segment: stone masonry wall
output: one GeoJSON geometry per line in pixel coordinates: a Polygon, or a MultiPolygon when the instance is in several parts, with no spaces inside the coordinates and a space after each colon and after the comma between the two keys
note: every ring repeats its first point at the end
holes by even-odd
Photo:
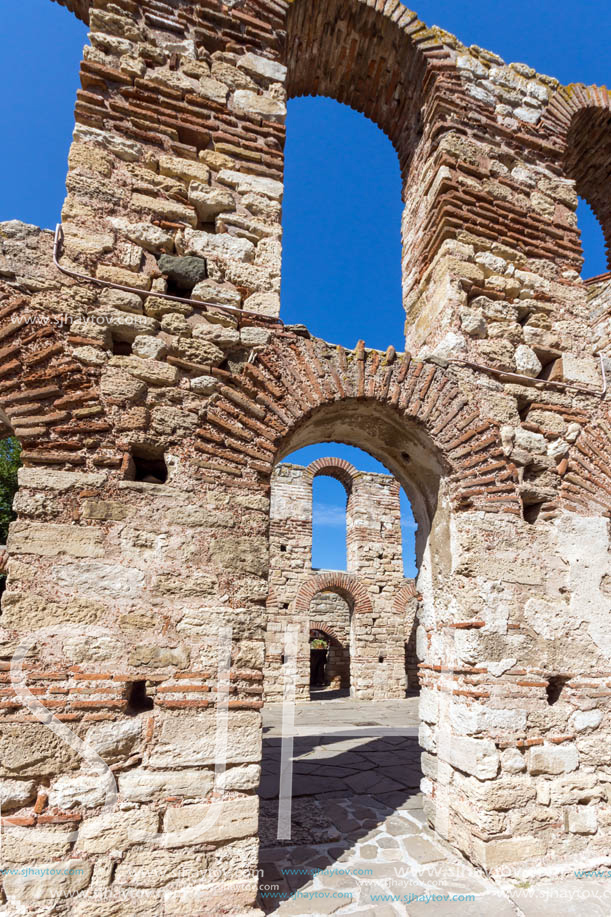
{"type": "Polygon", "coordinates": [[[348,603],[350,613],[348,634],[340,627],[339,640],[349,651],[351,696],[362,698],[404,697],[406,689],[406,633],[411,635],[417,610],[412,600],[415,593],[413,582],[404,578],[403,571],[399,485],[390,475],[360,472],[343,459],[320,458],[307,467],[286,463],[278,464],[272,477],[270,528],[270,577],[264,693],[267,700],[282,700],[284,687],[284,662],[287,624],[297,624],[299,628],[299,649],[297,659],[297,696],[301,701],[309,698],[309,631],[319,618],[317,598],[333,590],[348,603]],[[312,568],[312,481],[318,474],[336,477],[346,489],[347,575],[336,571],[319,571],[312,568]],[[357,611],[356,589],[368,596],[368,607],[357,611]],[[311,604],[306,602],[311,593],[311,604]]]}
{"type": "MultiPolygon", "coordinates": [[[[203,889],[214,914],[254,905],[261,694],[269,572],[270,482],[277,460],[312,442],[344,441],[378,457],[407,491],[418,521],[419,646],[424,790],[430,824],[477,864],[528,863],[543,869],[606,856],[611,832],[609,776],[611,425],[598,351],[607,351],[608,277],[584,284],[575,208],[578,193],[589,199],[609,240],[610,93],[601,87],[569,86],[427,27],[398,2],[247,0],[230,8],[215,0],[64,0],[88,25],[63,212],[62,267],[93,278],[80,282],[53,267],[53,234],[13,221],[0,225],[0,431],[21,439],[24,465],[9,542],[9,574],[0,629],[3,855],[6,865],[78,866],[79,872],[2,878],[9,914],[26,905],[82,917],[100,907],[127,914],[197,913],[203,889]],[[407,352],[342,349],[278,322],[285,96],[323,93],[351,105],[379,124],[396,147],[404,180],[403,281],[407,352]],[[227,770],[213,778],[215,734],[227,722],[227,770]],[[115,803],[105,765],[119,782],[115,803]],[[99,759],[78,743],[88,735],[99,759]]],[[[354,599],[353,618],[374,619],[372,596],[347,572],[340,588],[354,599]]],[[[304,613],[316,591],[334,585],[322,574],[305,584],[295,607],[304,613]]],[[[297,512],[296,553],[306,528],[297,512]]]]}

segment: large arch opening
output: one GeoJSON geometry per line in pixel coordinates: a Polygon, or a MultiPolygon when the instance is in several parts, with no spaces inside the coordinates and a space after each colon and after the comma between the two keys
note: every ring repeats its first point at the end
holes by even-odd
{"type": "Polygon", "coordinates": [[[386,5],[383,11],[371,0],[331,1],[299,0],[288,10],[286,55],[288,108],[284,216],[283,318],[306,323],[321,337],[353,346],[359,337],[381,349],[405,339],[401,330],[410,298],[420,279],[420,260],[427,243],[421,231],[422,195],[417,191],[424,162],[419,154],[426,144],[422,113],[430,87],[430,65],[437,66],[449,55],[441,43],[421,41],[427,27],[398,1],[386,5]],[[319,198],[308,221],[297,220],[292,187],[305,189],[319,152],[319,172],[338,170],[339,180],[318,183],[319,198]],[[337,134],[327,145],[326,154],[317,149],[336,118],[351,128],[343,132],[342,157],[329,157],[328,148],[337,146],[337,134]],[[335,254],[330,272],[324,279],[317,273],[322,258],[302,256],[317,249],[335,254]],[[303,135],[297,152],[299,119],[308,112],[322,113],[303,135]],[[382,180],[392,185],[384,220],[380,212],[382,180]],[[339,204],[348,207],[353,232],[342,235],[348,221],[332,211],[339,204]],[[336,195],[350,170],[354,173],[353,192],[336,195]],[[331,222],[325,237],[325,222],[336,216],[345,245],[339,244],[331,222]],[[389,140],[384,146],[380,136],[365,119],[372,121],[389,140]],[[304,159],[299,170],[292,168],[299,151],[304,159]],[[382,171],[377,163],[381,152],[386,163],[382,171]],[[357,312],[358,324],[345,320],[357,312]],[[401,226],[402,254],[399,249],[399,221],[401,226]]]}
{"type": "Polygon", "coordinates": [[[404,317],[401,301],[401,180],[397,153],[379,128],[360,113],[329,98],[300,98],[289,101],[287,115],[287,141],[285,149],[285,191],[283,205],[283,255],[281,316],[286,323],[305,323],[314,335],[353,348],[361,337],[373,347],[386,348],[390,343],[402,350],[404,317]]]}
{"type": "MultiPolygon", "coordinates": [[[[74,125],[74,101],[79,85],[79,65],[87,38],[87,27],[71,12],[56,3],[38,0],[34,15],[21,4],[7,4],[3,10],[3,27],[11,39],[5,45],[0,63],[0,77],[2,84],[2,123],[12,126],[11,142],[8,146],[10,160],[4,163],[5,172],[18,178],[2,183],[2,220],[15,219],[41,227],[54,227],[59,218],[66,194],[66,163],[74,125]],[[33,60],[40,74],[48,74],[49,78],[32,79],[33,60]]],[[[80,2],[80,14],[88,4],[80,2]]]]}
{"type": "Polygon", "coordinates": [[[577,215],[584,259],[583,277],[597,276],[611,269],[611,111],[606,107],[591,104],[578,109],[572,117],[566,136],[565,168],[567,176],[575,182],[575,189],[579,197],[577,215]]]}
{"type": "MultiPolygon", "coordinates": [[[[13,435],[0,439],[0,603],[6,586],[6,558],[5,551],[10,523],[15,519],[15,513],[13,507],[18,485],[18,473],[21,462],[21,444],[13,435]]],[[[10,432],[7,427],[2,425],[2,419],[0,415],[0,432],[10,432]]]]}
{"type": "Polygon", "coordinates": [[[322,442],[294,451],[276,466],[272,479],[272,504],[270,534],[270,593],[268,601],[268,652],[265,683],[267,701],[280,701],[284,671],[277,635],[290,620],[300,626],[300,669],[297,674],[300,700],[311,698],[313,690],[328,689],[325,698],[337,689],[349,689],[352,697],[404,697],[407,691],[417,693],[417,664],[414,641],[417,624],[417,603],[406,600],[416,595],[415,535],[417,527],[408,497],[388,468],[360,448],[337,442],[322,442]],[[369,595],[372,606],[371,621],[351,614],[356,599],[348,587],[353,579],[369,595]],[[323,599],[325,615],[301,602],[301,588],[322,583],[329,586],[323,599]],[[318,631],[315,622],[322,623],[338,635],[338,643],[318,631]],[[320,496],[318,482],[332,485],[335,502],[328,502],[328,490],[320,496]],[[341,659],[342,677],[337,679],[335,669],[341,659]],[[305,676],[309,646],[309,678],[305,676]]]}
{"type": "Polygon", "coordinates": [[[605,238],[601,225],[588,201],[580,197],[578,201],[577,212],[577,222],[580,233],[583,261],[581,274],[584,279],[595,278],[607,272],[609,266],[607,259],[605,238]]]}

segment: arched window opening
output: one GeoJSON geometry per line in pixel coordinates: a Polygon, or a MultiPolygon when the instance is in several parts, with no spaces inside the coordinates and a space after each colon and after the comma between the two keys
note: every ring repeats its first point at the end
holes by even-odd
{"type": "Polygon", "coordinates": [[[312,521],[312,569],[347,570],[346,524],[347,494],[343,485],[329,476],[316,476],[313,482],[312,521]]]}
{"type": "Polygon", "coordinates": [[[578,200],[577,215],[578,225],[581,236],[581,242],[584,261],[581,274],[584,279],[598,276],[609,271],[608,265],[605,240],[601,225],[589,203],[581,196],[578,200]]]}
{"type": "Polygon", "coordinates": [[[297,98],[288,103],[283,222],[282,317],[286,323],[304,323],[314,335],[353,349],[360,338],[369,346],[384,350],[391,344],[402,351],[404,317],[401,294],[401,179],[398,158],[392,144],[375,124],[358,112],[329,98],[297,98]]]}
{"type": "Polygon", "coordinates": [[[5,174],[13,176],[13,180],[3,182],[1,220],[16,219],[42,227],[54,227],[59,218],[66,192],[65,185],[66,165],[74,124],[74,103],[79,83],[79,67],[83,46],[87,41],[87,26],[62,6],[48,2],[38,2],[35,16],[28,15],[23,4],[5,4],[3,10],[3,25],[11,40],[4,43],[0,66],[0,77],[3,89],[1,109],[3,125],[11,125],[11,143],[7,145],[4,167],[5,174]],[[51,78],[33,78],[33,61],[39,74],[48,74],[51,78]]]}
{"type": "MultiPolygon", "coordinates": [[[[312,489],[312,568],[317,569],[327,569],[340,570],[351,569],[346,553],[346,543],[350,544],[350,533],[346,524],[346,515],[350,505],[348,482],[337,475],[331,476],[323,471],[314,477],[312,489]]],[[[391,473],[383,464],[361,449],[339,443],[323,443],[300,449],[285,458],[282,462],[307,467],[318,460],[334,457],[352,465],[356,471],[392,477],[391,473]]],[[[416,535],[418,528],[410,502],[404,490],[400,487],[399,498],[399,524],[400,542],[398,550],[402,556],[403,575],[407,578],[416,578],[418,573],[416,557],[416,535]]],[[[355,506],[355,521],[366,525],[366,507],[355,506]]],[[[381,536],[388,538],[390,531],[388,525],[380,530],[381,536]]],[[[393,503],[396,499],[389,494],[388,499],[393,503]]]]}

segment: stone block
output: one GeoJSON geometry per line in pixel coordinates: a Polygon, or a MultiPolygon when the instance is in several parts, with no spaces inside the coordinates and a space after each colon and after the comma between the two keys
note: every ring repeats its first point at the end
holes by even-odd
{"type": "MultiPolygon", "coordinates": [[[[180,257],[176,256],[162,256],[158,261],[159,270],[164,274],[181,290],[190,291],[199,283],[208,277],[206,259],[193,256],[180,257]]],[[[168,308],[174,304],[160,299],[168,308]]]]}
{"type": "Polygon", "coordinates": [[[577,805],[564,810],[564,821],[565,831],[574,834],[596,834],[598,827],[597,809],[593,806],[577,805]]]}
{"type": "Polygon", "coordinates": [[[145,584],[145,573],[132,566],[91,562],[78,563],[57,567],[53,573],[54,580],[66,589],[75,590],[82,595],[103,598],[126,599],[134,599],[140,594],[145,584]]]}
{"type": "Polygon", "coordinates": [[[245,536],[225,535],[214,537],[210,544],[210,553],[213,560],[220,569],[253,574],[257,576],[266,576],[268,564],[268,547],[264,540],[245,536]]]}
{"type": "Polygon", "coordinates": [[[112,218],[110,221],[112,226],[121,234],[147,251],[156,254],[174,252],[174,235],[150,223],[134,223],[121,218],[112,218]]]}
{"type": "Polygon", "coordinates": [[[526,770],[526,762],[524,757],[517,748],[512,748],[510,747],[503,750],[500,757],[502,769],[509,773],[514,774],[520,773],[526,770]]]}
{"type": "Polygon", "coordinates": [[[276,82],[283,82],[286,77],[287,69],[284,65],[248,51],[237,60],[237,67],[256,77],[261,77],[276,82]]]}
{"type": "Polygon", "coordinates": [[[206,223],[213,222],[216,216],[223,212],[231,212],[237,209],[233,193],[220,188],[211,188],[198,182],[192,182],[189,187],[189,201],[195,208],[201,222],[206,223]]]}
{"type": "Polygon", "coordinates": [[[41,777],[58,774],[74,768],[79,760],[78,754],[50,729],[40,724],[25,723],[27,724],[3,724],[0,728],[0,775],[14,778],[41,777]]]}
{"type": "Polygon", "coordinates": [[[595,773],[582,773],[578,771],[568,776],[558,778],[548,782],[550,789],[550,801],[552,805],[559,806],[571,804],[587,804],[593,801],[602,799],[605,792],[595,773]]]}
{"type": "Polygon", "coordinates": [[[194,181],[208,185],[210,174],[210,170],[204,163],[200,162],[167,155],[161,155],[158,161],[160,174],[174,178],[178,178],[187,183],[194,181]]]}
{"type": "Polygon", "coordinates": [[[111,366],[123,369],[136,378],[152,386],[174,386],[178,380],[178,370],[173,366],[158,360],[147,360],[134,356],[113,356],[110,361],[111,366]]]}
{"type": "Polygon", "coordinates": [[[481,780],[488,780],[496,777],[499,767],[499,755],[494,742],[488,739],[478,739],[446,733],[440,733],[438,741],[438,756],[447,761],[454,767],[481,780]]]}
{"type": "Polygon", "coordinates": [[[84,821],[79,828],[75,851],[87,853],[108,853],[115,850],[124,850],[133,845],[154,839],[158,832],[159,824],[158,815],[154,812],[145,810],[119,811],[104,814],[84,821]]]}
{"type": "Polygon", "coordinates": [[[11,524],[9,532],[8,548],[11,553],[31,554],[54,557],[64,555],[75,557],[101,557],[104,553],[104,532],[94,528],[60,524],[15,522],[11,524]]]}
{"type": "Polygon", "coordinates": [[[488,841],[482,840],[476,837],[473,840],[473,851],[476,862],[488,870],[544,856],[546,852],[546,846],[543,838],[524,836],[488,841]]]}
{"type": "Polygon", "coordinates": [[[99,130],[95,128],[77,124],[73,133],[74,140],[84,143],[94,143],[103,147],[121,159],[128,162],[142,161],[144,153],[143,147],[138,143],[127,139],[116,133],[99,130]]]}
{"type": "Polygon", "coordinates": [[[108,791],[112,789],[112,784],[99,774],[89,775],[63,776],[53,782],[49,792],[49,805],[64,810],[68,810],[77,806],[85,808],[90,808],[103,805],[107,798],[108,791]]]}
{"type": "Polygon", "coordinates": [[[176,838],[164,836],[164,844],[168,846],[181,846],[189,844],[214,843],[256,835],[258,828],[258,796],[250,796],[243,798],[215,801],[211,803],[190,805],[168,808],[164,817],[163,828],[165,834],[176,833],[176,838]]]}
{"type": "Polygon", "coordinates": [[[131,201],[131,206],[133,210],[140,211],[144,210],[149,211],[158,219],[181,222],[193,227],[197,226],[198,219],[196,211],[193,207],[174,201],[158,197],[154,197],[139,193],[133,193],[131,201]]]}
{"type": "Polygon", "coordinates": [[[143,723],[141,718],[132,718],[122,721],[117,721],[93,725],[88,730],[85,737],[85,742],[95,750],[100,757],[111,763],[131,753],[141,737],[143,723]]]}
{"type": "Polygon", "coordinates": [[[129,664],[135,666],[149,666],[163,668],[170,667],[187,668],[189,660],[189,653],[184,647],[180,646],[175,648],[146,645],[142,645],[133,649],[129,656],[129,664]]]}
{"type": "Polygon", "coordinates": [[[583,732],[587,730],[594,729],[598,727],[602,721],[603,717],[602,711],[598,709],[591,709],[593,710],[577,711],[571,716],[569,721],[571,729],[577,732],[583,732]]]}
{"type": "Polygon", "coordinates": [[[0,811],[5,812],[22,807],[33,801],[36,797],[36,785],[34,781],[27,780],[4,779],[0,781],[0,811]]]}
{"type": "Polygon", "coordinates": [[[64,491],[74,488],[89,488],[102,486],[106,478],[105,473],[91,473],[72,471],[57,471],[47,468],[43,469],[20,467],[18,474],[19,487],[26,487],[64,491]]]}
{"type": "Polygon", "coordinates": [[[282,199],[283,191],[283,185],[280,181],[246,173],[223,169],[219,173],[218,180],[222,183],[236,188],[240,194],[252,192],[266,196],[279,201],[282,199]]]}
{"type": "Polygon", "coordinates": [[[231,767],[221,774],[218,782],[220,787],[225,791],[244,791],[255,790],[259,783],[261,771],[260,765],[250,764],[231,767]]]}
{"type": "Polygon", "coordinates": [[[99,501],[87,500],[83,503],[82,512],[82,518],[109,521],[121,521],[127,518],[129,511],[128,507],[122,504],[111,501],[99,501]]]}
{"type": "MultiPolygon", "coordinates": [[[[149,765],[156,769],[166,769],[179,766],[187,768],[214,765],[216,757],[216,715],[214,711],[204,711],[200,714],[165,718],[159,734],[158,745],[150,752],[149,765]]],[[[226,763],[230,764],[259,763],[261,754],[260,714],[253,711],[235,711],[229,713],[226,763]]]]}
{"type": "Polygon", "coordinates": [[[220,81],[210,77],[202,76],[199,81],[199,94],[205,98],[222,105],[226,103],[229,92],[227,85],[220,81]]]}
{"type": "Polygon", "coordinates": [[[230,103],[231,109],[236,112],[256,116],[261,116],[267,120],[282,122],[286,116],[286,104],[269,96],[258,94],[250,90],[236,90],[230,103]]]}
{"type": "Polygon", "coordinates": [[[563,743],[559,745],[547,745],[531,747],[528,754],[528,772],[534,776],[541,774],[557,775],[573,771],[579,766],[579,755],[576,746],[571,743],[563,743]]]}
{"type": "Polygon", "coordinates": [[[209,258],[219,258],[223,260],[232,260],[240,262],[253,262],[255,247],[253,243],[246,239],[235,236],[228,233],[212,233],[190,229],[185,229],[180,245],[187,255],[209,258]]]}
{"type": "Polygon", "coordinates": [[[143,382],[121,368],[115,367],[108,367],[101,377],[100,388],[101,395],[112,403],[134,403],[143,399],[147,390],[146,386],[143,382]]]}
{"type": "Polygon", "coordinates": [[[600,370],[600,365],[597,359],[591,356],[581,356],[571,353],[564,353],[561,357],[558,365],[554,367],[552,378],[556,378],[559,374],[564,381],[593,387],[600,390],[602,387],[602,382],[600,370]]]}
{"type": "Polygon", "coordinates": [[[229,285],[222,285],[210,280],[204,280],[196,285],[192,292],[192,298],[203,302],[230,306],[239,308],[241,303],[241,297],[239,292],[233,287],[229,285]]]}
{"type": "MultiPolygon", "coordinates": [[[[126,772],[119,777],[119,790],[122,798],[131,802],[147,803],[157,796],[183,797],[187,799],[195,799],[205,797],[214,786],[214,770],[185,770],[155,771],[138,768],[126,772]]],[[[258,770],[255,765],[250,765],[243,768],[232,768],[227,774],[235,770],[240,771],[250,767],[258,770]]],[[[225,786],[226,789],[248,789],[251,787],[231,786],[225,786]]],[[[239,777],[236,782],[240,782],[239,777]]]]}
{"type": "Polygon", "coordinates": [[[10,904],[24,906],[30,908],[38,907],[42,904],[49,908],[48,902],[56,902],[64,898],[70,898],[89,885],[93,869],[93,864],[85,860],[72,859],[74,860],[56,861],[37,864],[31,875],[7,873],[4,877],[4,891],[10,904]]]}
{"type": "Polygon", "coordinates": [[[542,364],[533,349],[524,344],[519,344],[516,349],[515,354],[516,371],[521,374],[526,375],[533,378],[538,376],[542,369],[542,364]]]}
{"type": "Polygon", "coordinates": [[[99,620],[106,610],[102,603],[80,597],[76,597],[62,602],[53,602],[28,590],[28,593],[8,593],[3,597],[2,608],[3,612],[2,621],[4,626],[17,628],[31,632],[56,624],[74,627],[79,624],[92,624],[99,620]]]}

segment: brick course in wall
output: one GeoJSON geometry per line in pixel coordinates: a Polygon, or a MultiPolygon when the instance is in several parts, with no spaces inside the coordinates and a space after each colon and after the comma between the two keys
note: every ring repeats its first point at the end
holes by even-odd
{"type": "MultiPolygon", "coordinates": [[[[398,2],[293,3],[247,0],[239,6],[186,0],[65,1],[91,28],[81,70],[64,208],[61,266],[94,278],[80,283],[53,267],[53,234],[15,221],[0,224],[0,434],[17,434],[25,457],[9,540],[9,578],[2,600],[0,647],[5,684],[1,709],[3,854],[6,865],[79,864],[80,874],[2,878],[7,914],[44,899],[48,913],[134,912],[122,895],[137,889],[139,914],[199,913],[203,885],[211,912],[247,910],[254,905],[263,669],[270,587],[270,491],[277,461],[310,443],[340,441],[361,447],[383,462],[410,497],[418,523],[418,646],[425,803],[432,826],[474,862],[488,867],[526,862],[543,869],[607,855],[611,828],[607,768],[611,687],[609,405],[601,371],[609,365],[609,275],[582,282],[577,193],[589,198],[609,243],[609,90],[569,85],[425,26],[398,2]],[[324,93],[351,105],[379,124],[397,150],[404,183],[402,276],[407,351],[339,348],[279,322],[284,125],[287,96],[324,93]],[[38,703],[94,748],[118,780],[119,803],[105,807],[98,773],[77,742],[65,742],[38,703]],[[228,709],[228,771],[213,783],[217,699],[228,709]],[[18,647],[31,647],[21,660],[29,695],[10,669],[18,647]],[[163,469],[164,483],[152,483],[141,463],[163,469]],[[224,813],[214,825],[208,817],[216,793],[224,813]]],[[[366,556],[368,537],[354,540],[354,557],[366,556]]]]}

